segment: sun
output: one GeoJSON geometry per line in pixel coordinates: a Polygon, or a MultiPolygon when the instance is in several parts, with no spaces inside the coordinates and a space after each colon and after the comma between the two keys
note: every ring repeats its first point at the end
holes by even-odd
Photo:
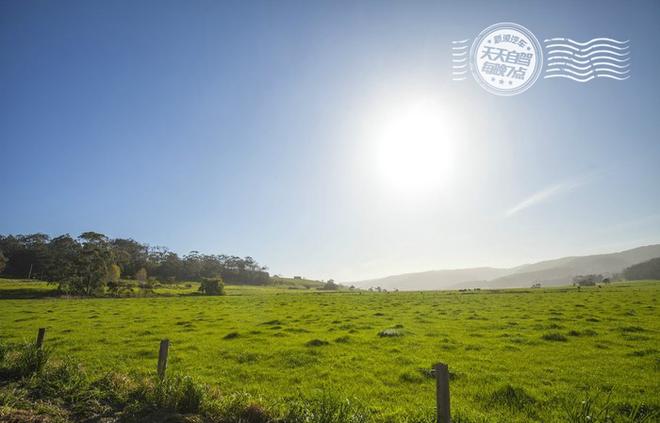
{"type": "Polygon", "coordinates": [[[447,185],[453,172],[454,155],[452,129],[453,123],[444,109],[434,101],[423,100],[410,103],[396,108],[382,118],[373,141],[373,156],[376,173],[386,189],[405,194],[430,194],[441,189],[447,185]]]}

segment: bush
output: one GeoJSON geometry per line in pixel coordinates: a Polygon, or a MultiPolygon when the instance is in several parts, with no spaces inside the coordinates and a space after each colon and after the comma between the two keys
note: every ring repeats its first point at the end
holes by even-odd
{"type": "Polygon", "coordinates": [[[222,278],[203,278],[199,287],[199,291],[204,293],[206,295],[225,295],[224,283],[222,278]]]}

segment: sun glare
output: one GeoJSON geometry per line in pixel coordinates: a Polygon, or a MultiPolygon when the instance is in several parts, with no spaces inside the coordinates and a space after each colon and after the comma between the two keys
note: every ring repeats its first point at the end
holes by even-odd
{"type": "Polygon", "coordinates": [[[447,185],[453,169],[452,124],[446,113],[437,103],[429,101],[419,101],[402,107],[391,112],[382,120],[374,140],[374,162],[379,179],[385,184],[386,189],[409,194],[431,194],[447,185]]]}

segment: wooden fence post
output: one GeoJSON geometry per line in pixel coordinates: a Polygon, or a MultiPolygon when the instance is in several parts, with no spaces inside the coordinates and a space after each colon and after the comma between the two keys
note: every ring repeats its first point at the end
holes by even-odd
{"type": "Polygon", "coordinates": [[[434,367],[434,372],[436,379],[436,396],[437,418],[437,423],[451,423],[450,408],[449,376],[448,365],[441,363],[437,363],[434,367]]]}
{"type": "Polygon", "coordinates": [[[38,331],[37,339],[36,340],[36,347],[37,349],[41,349],[42,348],[45,335],[45,328],[39,328],[38,331]]]}
{"type": "Polygon", "coordinates": [[[169,340],[165,339],[166,340],[161,340],[160,345],[158,361],[158,375],[160,379],[164,379],[167,365],[168,354],[169,344],[169,340]]]}

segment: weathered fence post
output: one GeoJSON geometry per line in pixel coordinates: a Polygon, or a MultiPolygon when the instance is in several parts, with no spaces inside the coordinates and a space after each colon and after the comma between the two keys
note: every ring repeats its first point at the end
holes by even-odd
{"type": "Polygon", "coordinates": [[[166,340],[161,340],[160,345],[158,361],[158,375],[160,379],[164,379],[167,365],[168,352],[169,346],[169,340],[165,339],[166,340]]]}
{"type": "Polygon", "coordinates": [[[36,340],[36,347],[37,349],[41,349],[42,348],[45,335],[45,328],[39,328],[38,331],[37,339],[36,340]]]}
{"type": "Polygon", "coordinates": [[[437,363],[434,367],[434,372],[436,379],[436,396],[437,418],[437,423],[451,423],[450,408],[449,376],[448,365],[441,363],[437,363]]]}

